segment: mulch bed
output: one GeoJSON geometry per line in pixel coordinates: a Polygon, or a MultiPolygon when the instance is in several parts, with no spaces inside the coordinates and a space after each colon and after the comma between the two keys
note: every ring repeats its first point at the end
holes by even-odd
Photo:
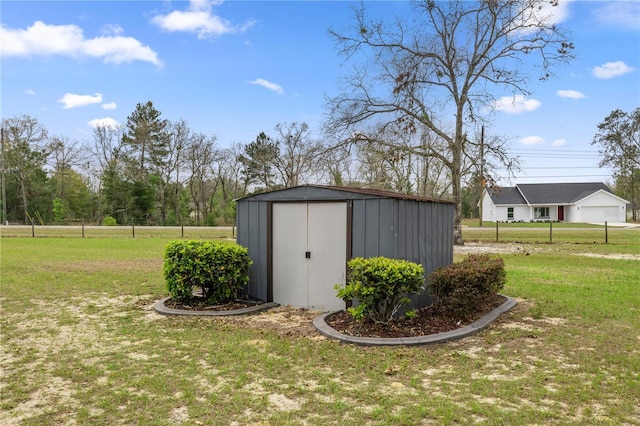
{"type": "Polygon", "coordinates": [[[262,304],[264,302],[258,301],[257,302],[236,300],[211,306],[205,298],[196,296],[192,298],[188,304],[184,304],[179,301],[171,299],[166,300],[164,304],[167,308],[191,311],[225,311],[241,309],[251,307],[262,304]]]}
{"type": "MultiPolygon", "coordinates": [[[[395,338],[424,336],[458,329],[470,324],[493,310],[506,301],[506,297],[499,295],[494,295],[476,311],[463,318],[457,316],[440,307],[431,306],[418,310],[415,318],[395,318],[387,324],[377,324],[371,321],[356,322],[348,312],[340,311],[325,317],[325,323],[337,331],[347,335],[362,337],[395,338]]],[[[264,303],[260,301],[247,301],[237,300],[211,306],[204,297],[194,296],[187,305],[171,298],[165,301],[164,305],[168,308],[190,311],[225,311],[241,309],[258,305],[264,303]]]]}
{"type": "Polygon", "coordinates": [[[502,295],[494,295],[476,311],[464,318],[457,317],[443,308],[431,306],[418,310],[416,318],[400,318],[394,319],[387,324],[377,324],[371,321],[356,322],[348,312],[340,311],[326,317],[325,322],[338,332],[348,335],[362,337],[394,338],[423,336],[457,329],[470,324],[498,307],[507,300],[502,295]]]}

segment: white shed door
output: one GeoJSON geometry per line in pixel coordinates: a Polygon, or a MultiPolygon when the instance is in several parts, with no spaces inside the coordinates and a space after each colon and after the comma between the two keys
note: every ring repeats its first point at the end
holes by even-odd
{"type": "Polygon", "coordinates": [[[272,258],[273,278],[273,300],[277,303],[328,311],[344,309],[345,303],[336,296],[335,284],[344,283],[346,271],[346,222],[347,214],[346,203],[273,203],[272,230],[273,254],[272,258]]]}

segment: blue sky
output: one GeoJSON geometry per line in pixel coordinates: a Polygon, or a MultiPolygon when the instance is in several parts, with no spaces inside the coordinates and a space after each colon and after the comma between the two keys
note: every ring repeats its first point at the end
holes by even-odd
{"type": "MultiPolygon", "coordinates": [[[[345,28],[353,21],[349,3],[340,1],[228,1],[224,2],[148,1],[5,1],[0,2],[1,88],[0,108],[3,119],[26,113],[39,119],[53,135],[63,135],[73,140],[90,141],[94,123],[125,122],[137,104],[149,101],[169,120],[186,119],[194,131],[216,136],[220,146],[250,142],[262,131],[273,135],[276,123],[308,122],[317,138],[325,111],[325,95],[337,95],[337,79],[348,72],[327,33],[328,27],[345,28]]],[[[510,137],[512,152],[522,155],[523,169],[518,179],[503,184],[563,181],[610,181],[608,169],[598,169],[597,147],[590,145],[599,123],[616,108],[629,112],[640,106],[640,2],[634,1],[563,1],[555,13],[557,21],[571,31],[578,58],[557,71],[557,77],[541,84],[532,78],[530,97],[514,100],[511,92],[493,93],[499,101],[490,132],[510,137]]],[[[373,9],[390,17],[409,6],[405,1],[385,2],[367,2],[373,9]]]]}

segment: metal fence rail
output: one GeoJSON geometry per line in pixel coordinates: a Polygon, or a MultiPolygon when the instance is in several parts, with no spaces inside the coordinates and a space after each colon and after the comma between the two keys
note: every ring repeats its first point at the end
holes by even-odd
{"type": "Polygon", "coordinates": [[[186,238],[190,239],[223,238],[235,238],[235,227],[207,227],[185,226],[101,226],[79,225],[60,226],[38,225],[10,225],[8,226],[0,226],[0,234],[3,238],[8,237],[56,238],[186,238]]]}

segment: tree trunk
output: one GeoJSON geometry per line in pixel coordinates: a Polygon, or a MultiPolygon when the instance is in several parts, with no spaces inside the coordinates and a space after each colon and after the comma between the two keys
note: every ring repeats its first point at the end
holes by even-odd
{"type": "Polygon", "coordinates": [[[28,216],[28,200],[26,188],[25,179],[20,179],[20,184],[21,196],[23,204],[24,214],[24,223],[27,224],[29,223],[28,216]]]}

